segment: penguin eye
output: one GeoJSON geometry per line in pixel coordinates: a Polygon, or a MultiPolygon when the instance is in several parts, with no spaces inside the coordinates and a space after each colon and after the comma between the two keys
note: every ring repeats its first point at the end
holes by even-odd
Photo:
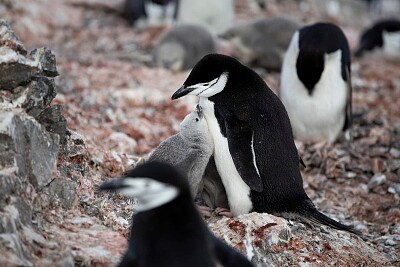
{"type": "Polygon", "coordinates": [[[196,118],[195,121],[198,122],[199,120],[199,118],[196,118]]]}
{"type": "Polygon", "coordinates": [[[202,85],[206,86],[209,86],[209,83],[205,83],[202,85]]]}

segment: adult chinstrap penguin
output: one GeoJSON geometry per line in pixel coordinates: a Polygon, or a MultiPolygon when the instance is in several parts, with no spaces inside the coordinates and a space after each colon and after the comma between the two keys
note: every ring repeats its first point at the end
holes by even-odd
{"type": "MultiPolygon", "coordinates": [[[[331,143],[337,140],[341,133],[351,127],[352,117],[352,112],[351,108],[352,98],[350,59],[350,52],[347,40],[341,29],[335,25],[328,23],[317,23],[302,28],[294,33],[290,44],[286,53],[282,67],[280,87],[280,97],[287,110],[292,126],[294,137],[299,140],[307,142],[325,141],[331,143]]],[[[351,130],[348,136],[351,140],[351,130]]]]}
{"type": "Polygon", "coordinates": [[[217,238],[210,232],[193,204],[189,187],[186,178],[182,176],[180,172],[171,165],[159,162],[149,162],[139,166],[127,173],[125,177],[101,184],[100,189],[110,191],[115,191],[131,198],[137,198],[139,202],[133,221],[128,250],[119,265],[121,267],[135,266],[148,267],[161,267],[165,266],[176,267],[216,267],[218,262],[224,266],[239,267],[249,267],[253,266],[244,256],[217,238]]]}
{"type": "Polygon", "coordinates": [[[188,94],[199,96],[202,109],[215,145],[214,154],[215,162],[226,191],[231,211],[236,215],[251,212],[264,212],[291,217],[301,218],[325,224],[337,229],[355,232],[350,228],[331,219],[319,212],[305,193],[299,167],[299,156],[295,145],[288,115],[281,101],[255,72],[231,57],[217,54],[210,54],[201,59],[193,69],[181,88],[172,95],[173,100],[188,94]]]}

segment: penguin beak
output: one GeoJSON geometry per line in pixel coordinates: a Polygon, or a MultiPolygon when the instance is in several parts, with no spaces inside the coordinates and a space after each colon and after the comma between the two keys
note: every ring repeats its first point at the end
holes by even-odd
{"type": "Polygon", "coordinates": [[[172,96],[171,99],[174,100],[179,98],[188,94],[194,90],[194,88],[190,88],[186,87],[184,85],[178,89],[172,96]]]}

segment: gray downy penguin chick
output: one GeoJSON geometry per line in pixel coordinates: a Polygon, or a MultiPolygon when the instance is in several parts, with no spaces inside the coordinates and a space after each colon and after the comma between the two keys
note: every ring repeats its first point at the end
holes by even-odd
{"type": "Polygon", "coordinates": [[[202,183],[203,183],[200,193],[201,198],[203,199],[205,203],[210,209],[215,210],[216,208],[220,208],[229,209],[229,205],[225,189],[220,176],[216,167],[214,157],[211,157],[209,162],[205,170],[202,183]]]}
{"type": "Polygon", "coordinates": [[[224,185],[228,199],[231,212],[235,215],[253,212],[265,212],[290,218],[295,218],[327,225],[336,229],[357,233],[357,231],[330,218],[318,211],[304,190],[302,177],[300,172],[298,151],[295,145],[289,118],[284,106],[277,96],[258,74],[232,57],[219,54],[211,54],[202,58],[193,69],[181,87],[172,96],[172,100],[188,95],[195,95],[200,97],[199,104],[201,106],[214,142],[214,155],[216,167],[224,185]]]}
{"type": "Polygon", "coordinates": [[[292,37],[293,33],[301,27],[301,24],[293,19],[285,18],[274,18],[270,19],[264,18],[251,22],[237,25],[228,30],[222,37],[228,40],[232,43],[239,58],[246,63],[273,71],[280,71],[285,53],[292,37]]]}
{"type": "Polygon", "coordinates": [[[355,53],[355,57],[360,57],[366,53],[373,54],[376,56],[380,56],[388,60],[400,61],[400,20],[394,19],[390,19],[379,21],[364,31],[360,39],[358,48],[355,53]]]}
{"type": "Polygon", "coordinates": [[[220,34],[224,32],[233,24],[234,20],[234,0],[217,0],[219,1],[211,0],[179,0],[177,15],[177,20],[178,24],[193,24],[198,25],[204,27],[214,35],[220,34]]]}
{"type": "Polygon", "coordinates": [[[347,40],[341,29],[335,25],[328,23],[317,23],[302,28],[294,34],[285,56],[282,68],[280,84],[280,97],[288,113],[292,126],[294,137],[299,140],[307,142],[325,141],[331,143],[335,141],[341,133],[351,127],[352,117],[351,105],[352,99],[350,60],[350,52],[347,40]]]}
{"type": "Polygon", "coordinates": [[[179,71],[192,68],[204,55],[216,52],[216,46],[213,36],[203,27],[195,25],[181,25],[173,28],[162,36],[159,42],[153,52],[153,60],[155,65],[173,70],[174,71],[179,71]]]}
{"type": "Polygon", "coordinates": [[[200,108],[197,105],[196,110],[187,115],[181,123],[179,132],[160,143],[160,145],[151,152],[147,160],[148,162],[153,161],[159,161],[171,164],[181,170],[184,175],[188,178],[192,193],[194,198],[196,196],[200,188],[202,179],[207,165],[213,153],[214,146],[212,138],[208,130],[208,127],[206,121],[200,108]]]}
{"type": "Polygon", "coordinates": [[[160,162],[147,162],[126,173],[124,177],[106,182],[100,186],[100,190],[114,191],[130,198],[137,198],[138,202],[133,220],[127,251],[118,266],[123,267],[139,266],[144,267],[159,267],[163,266],[178,267],[216,267],[218,263],[228,267],[253,267],[252,263],[244,256],[215,236],[208,228],[196,209],[192,200],[188,182],[186,177],[172,165],[160,162]]]}

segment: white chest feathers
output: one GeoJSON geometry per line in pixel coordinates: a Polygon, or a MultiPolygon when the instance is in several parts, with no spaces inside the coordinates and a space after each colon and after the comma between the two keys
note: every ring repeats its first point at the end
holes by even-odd
{"type": "Polygon", "coordinates": [[[396,61],[400,61],[400,33],[399,31],[397,32],[383,32],[383,47],[382,49],[383,55],[386,59],[396,61]]]}
{"type": "Polygon", "coordinates": [[[250,189],[240,176],[234,164],[228,145],[228,140],[221,133],[214,111],[214,103],[205,98],[201,97],[199,103],[203,110],[208,126],[210,132],[214,142],[214,156],[217,169],[226,191],[231,212],[235,215],[243,214],[250,212],[253,206],[250,197],[250,189]]]}
{"type": "Polygon", "coordinates": [[[304,141],[324,141],[333,142],[339,135],[343,127],[345,119],[345,109],[347,101],[348,89],[347,82],[343,80],[341,73],[341,58],[342,54],[340,50],[325,55],[325,63],[323,72],[311,95],[298,77],[296,67],[297,57],[299,53],[298,42],[298,31],[293,37],[291,43],[285,56],[282,68],[281,79],[280,97],[288,113],[295,138],[304,141]]]}

